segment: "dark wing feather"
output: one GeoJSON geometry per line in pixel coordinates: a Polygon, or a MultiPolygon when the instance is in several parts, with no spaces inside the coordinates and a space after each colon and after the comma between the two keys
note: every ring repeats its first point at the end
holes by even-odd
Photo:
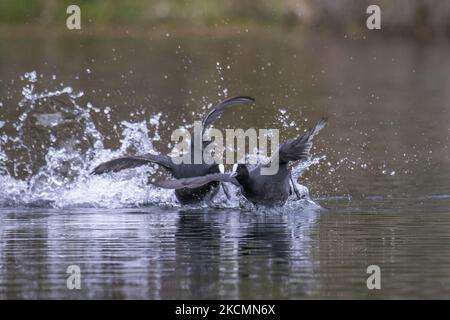
{"type": "Polygon", "coordinates": [[[310,156],[310,151],[312,147],[312,140],[319,131],[324,128],[327,123],[327,118],[323,118],[319,120],[312,130],[308,131],[301,136],[295,139],[290,139],[288,140],[280,146],[278,153],[280,163],[286,163],[290,161],[305,160],[310,156]]]}
{"type": "Polygon", "coordinates": [[[133,156],[117,158],[101,164],[95,168],[92,172],[92,174],[101,174],[111,172],[117,172],[126,169],[138,167],[144,165],[151,163],[155,163],[160,165],[164,167],[169,170],[172,170],[173,166],[173,163],[170,157],[166,155],[158,155],[149,154],[141,156],[133,156]]]}
{"type": "Polygon", "coordinates": [[[203,128],[203,132],[219,118],[223,111],[229,107],[239,104],[246,104],[254,102],[255,100],[254,98],[247,96],[236,96],[238,97],[233,97],[225,100],[220,103],[211,109],[207,115],[204,118],[202,122],[203,128]]]}
{"type": "Polygon", "coordinates": [[[218,174],[211,174],[203,176],[198,177],[186,178],[170,180],[164,180],[160,181],[152,182],[152,184],[158,187],[168,189],[198,188],[206,184],[213,182],[229,182],[234,184],[240,186],[236,179],[228,174],[216,173],[218,174]]]}

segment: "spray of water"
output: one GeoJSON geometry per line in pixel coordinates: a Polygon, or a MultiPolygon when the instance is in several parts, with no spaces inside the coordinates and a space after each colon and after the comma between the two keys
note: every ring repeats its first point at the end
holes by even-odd
{"type": "MultiPolygon", "coordinates": [[[[17,107],[20,112],[18,119],[10,123],[4,119],[0,119],[0,207],[54,207],[59,208],[86,207],[118,208],[151,205],[178,206],[174,193],[156,188],[148,183],[149,176],[156,172],[157,167],[145,166],[116,173],[97,176],[93,176],[89,173],[99,164],[110,159],[128,154],[155,153],[152,142],[160,139],[158,132],[162,113],[151,115],[149,119],[139,122],[122,121],[118,127],[121,136],[120,147],[115,150],[106,149],[103,142],[104,138],[98,129],[91,115],[102,109],[89,103],[82,105],[79,101],[84,92],[76,92],[69,86],[56,90],[40,92],[36,91],[37,73],[33,71],[21,77],[25,84],[22,90],[22,98],[17,107]],[[8,125],[12,128],[13,134],[6,134],[3,128],[8,125]]],[[[237,189],[231,186],[234,196],[230,201],[222,190],[204,205],[222,207],[242,207],[244,202],[237,189]]],[[[299,165],[293,172],[297,178],[305,169],[321,160],[317,158],[299,165]]],[[[302,193],[308,195],[308,188],[298,185],[302,193]]],[[[104,115],[109,116],[110,108],[104,108],[104,115]]]]}

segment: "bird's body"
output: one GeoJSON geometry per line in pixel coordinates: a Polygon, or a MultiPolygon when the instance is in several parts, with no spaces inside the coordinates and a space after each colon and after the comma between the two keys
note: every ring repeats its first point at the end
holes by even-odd
{"type": "MultiPolygon", "coordinates": [[[[218,185],[219,186],[220,182],[214,181],[196,188],[186,188],[175,190],[175,194],[178,200],[182,204],[191,204],[199,202],[203,200],[205,196],[217,190],[218,185]]],[[[184,178],[190,178],[197,177],[220,172],[219,168],[217,164],[182,164],[175,166],[172,171],[172,175],[177,179],[184,178]]]]}
{"type": "Polygon", "coordinates": [[[286,165],[280,165],[277,175],[261,175],[261,165],[249,171],[246,167],[248,174],[236,174],[236,179],[242,187],[242,195],[252,203],[267,206],[276,206],[283,205],[286,201],[291,193],[290,178],[290,171],[286,165]]]}

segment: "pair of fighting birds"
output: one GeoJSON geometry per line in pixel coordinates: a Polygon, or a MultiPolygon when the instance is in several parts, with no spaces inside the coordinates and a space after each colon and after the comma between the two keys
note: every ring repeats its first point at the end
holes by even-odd
{"type": "MultiPolygon", "coordinates": [[[[222,184],[229,198],[229,195],[223,183],[231,183],[239,187],[244,197],[256,205],[271,206],[282,206],[294,191],[298,198],[300,195],[291,176],[291,171],[288,164],[294,161],[304,161],[309,158],[313,138],[327,123],[326,119],[322,117],[313,128],[296,138],[290,139],[281,144],[277,152],[273,155],[270,161],[278,161],[279,165],[277,173],[273,175],[261,175],[261,164],[250,170],[246,164],[238,164],[234,173],[221,173],[218,163],[208,164],[203,162],[198,164],[190,163],[175,163],[170,156],[162,154],[149,154],[138,156],[130,156],[118,158],[104,163],[98,166],[93,170],[92,174],[101,174],[109,172],[115,172],[148,164],[155,163],[169,171],[175,179],[152,182],[158,187],[175,190],[176,197],[181,204],[190,204],[203,201],[205,197],[216,192],[222,184]]],[[[215,122],[226,108],[240,104],[249,104],[255,102],[253,98],[245,96],[237,96],[223,101],[211,109],[204,118],[202,122],[202,133],[215,122]]],[[[204,142],[201,146],[202,150],[209,144],[204,142]]],[[[193,151],[193,143],[190,150],[193,151]]]]}

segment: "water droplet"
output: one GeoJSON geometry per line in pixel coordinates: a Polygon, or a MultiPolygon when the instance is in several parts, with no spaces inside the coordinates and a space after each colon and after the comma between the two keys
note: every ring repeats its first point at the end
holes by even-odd
{"type": "Polygon", "coordinates": [[[24,78],[28,80],[30,82],[36,82],[37,80],[37,76],[36,71],[32,71],[24,74],[24,78]]]}

